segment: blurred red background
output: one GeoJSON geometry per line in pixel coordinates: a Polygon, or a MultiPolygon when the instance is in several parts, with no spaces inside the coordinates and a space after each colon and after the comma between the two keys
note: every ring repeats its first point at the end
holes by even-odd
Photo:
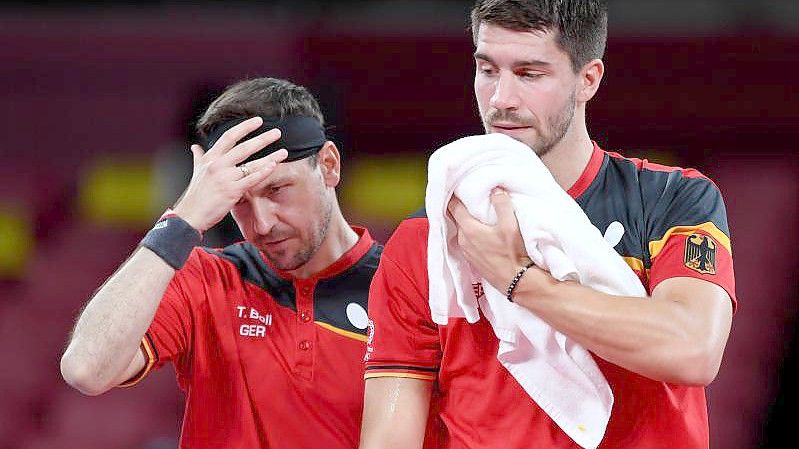
{"type": "MultiPolygon", "coordinates": [[[[372,185],[347,185],[347,177],[359,180],[360,161],[400,156],[423,165],[426,154],[457,137],[481,132],[472,94],[472,44],[463,17],[442,26],[402,26],[403,21],[384,27],[367,22],[236,16],[223,20],[210,14],[195,16],[190,9],[170,9],[155,14],[138,12],[69,14],[39,12],[4,16],[0,24],[0,156],[0,212],[28,227],[30,244],[19,266],[1,277],[0,324],[5,365],[0,372],[0,448],[80,447],[151,448],[174,447],[182,410],[181,396],[167,368],[133,390],[115,391],[98,398],[81,397],[61,381],[57,363],[75,317],[85,300],[128,254],[145,230],[141,219],[103,221],[103,214],[85,212],[94,195],[86,186],[98,164],[116,161],[155,165],[148,181],[165,176],[178,187],[187,181],[184,163],[189,163],[186,123],[200,104],[221,87],[245,77],[276,76],[304,84],[317,94],[345,157],[343,206],[349,216],[372,227],[377,238],[384,242],[401,215],[424,203],[414,192],[398,192],[395,207],[366,211],[354,192],[376,188],[372,185]]],[[[797,265],[794,251],[799,245],[797,170],[797,95],[792,76],[799,68],[799,34],[766,29],[701,32],[650,32],[611,28],[603,87],[589,106],[589,130],[603,148],[671,164],[698,168],[720,185],[727,205],[735,260],[739,305],[721,372],[709,389],[712,447],[726,449],[777,447],[774,436],[787,429],[787,410],[796,404],[795,340],[797,307],[797,265]]],[[[174,198],[174,188],[153,197],[156,207],[167,207],[174,198]]],[[[385,162],[385,182],[402,175],[385,162]]],[[[20,233],[16,231],[0,236],[13,241],[20,233]]]]}

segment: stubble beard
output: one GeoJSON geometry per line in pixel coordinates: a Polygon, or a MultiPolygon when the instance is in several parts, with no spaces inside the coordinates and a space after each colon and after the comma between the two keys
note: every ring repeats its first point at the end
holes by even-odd
{"type": "Polygon", "coordinates": [[[575,111],[575,93],[572,93],[565,106],[561,109],[560,114],[547,121],[548,134],[541,133],[541,140],[532,147],[534,151],[540,158],[549,153],[555,146],[561,142],[569,130],[573,120],[575,111]]]}
{"type": "Polygon", "coordinates": [[[539,139],[534,142],[522,142],[529,146],[536,154],[540,158],[547,154],[559,143],[560,143],[569,130],[574,117],[576,108],[575,103],[577,93],[573,92],[572,93],[564,106],[557,115],[548,119],[546,125],[546,132],[542,132],[540,126],[521,119],[515,112],[504,110],[493,111],[484,121],[484,128],[488,131],[489,123],[497,121],[509,121],[523,125],[534,127],[538,132],[539,139]]]}
{"type": "Polygon", "coordinates": [[[297,269],[309,262],[318,251],[327,236],[332,216],[333,202],[325,196],[323,192],[320,192],[319,202],[316,210],[311,213],[322,218],[318,221],[313,223],[309,232],[310,238],[296,253],[287,260],[266,252],[264,253],[274,267],[280,270],[288,271],[297,269]]]}

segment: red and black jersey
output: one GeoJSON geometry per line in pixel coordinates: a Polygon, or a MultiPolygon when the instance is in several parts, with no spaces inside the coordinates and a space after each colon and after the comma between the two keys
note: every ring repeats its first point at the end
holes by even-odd
{"type": "MultiPolygon", "coordinates": [[[[433,323],[428,303],[428,278],[426,262],[428,223],[423,212],[402,222],[388,242],[370,290],[370,335],[367,351],[365,377],[407,377],[435,381],[432,408],[439,410],[442,448],[579,448],[575,443],[545,414],[497,360],[498,342],[487,318],[470,325],[464,318],[451,318],[444,327],[433,323]]],[[[692,277],[716,283],[728,292],[735,308],[734,277],[726,212],[720,192],[712,182],[695,170],[667,167],[606,152],[596,147],[582,176],[569,191],[598,230],[615,235],[615,249],[637,273],[649,292],[661,281],[675,277],[692,277]]],[[[609,425],[600,449],[707,448],[709,444],[705,388],[670,384],[649,379],[595,357],[614,393],[615,400],[609,425]]]]}
{"type": "Polygon", "coordinates": [[[186,394],[186,406],[180,444],[181,448],[305,448],[316,447],[350,449],[357,446],[361,422],[363,393],[363,360],[368,322],[367,311],[368,289],[382,250],[365,229],[354,227],[360,238],[356,245],[333,264],[310,279],[294,279],[287,273],[274,269],[252,244],[244,242],[219,250],[197,248],[169,285],[142,345],[148,356],[147,369],[125,385],[135,384],[153,368],[172,361],[176,369],[178,382],[186,394]]]}

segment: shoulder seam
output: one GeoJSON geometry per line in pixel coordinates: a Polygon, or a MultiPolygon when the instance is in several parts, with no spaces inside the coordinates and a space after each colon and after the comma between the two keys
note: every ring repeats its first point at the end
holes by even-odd
{"type": "Polygon", "coordinates": [[[696,168],[673,166],[655,163],[645,159],[632,158],[626,157],[618,153],[609,151],[605,153],[612,159],[625,162],[633,165],[640,172],[646,171],[652,173],[662,173],[667,174],[678,173],[682,179],[697,180],[703,180],[708,182],[718,190],[720,190],[713,180],[696,168]]]}

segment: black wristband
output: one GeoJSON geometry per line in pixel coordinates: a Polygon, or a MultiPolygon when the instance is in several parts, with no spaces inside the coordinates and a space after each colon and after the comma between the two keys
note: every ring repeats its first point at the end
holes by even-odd
{"type": "Polygon", "coordinates": [[[508,301],[513,302],[512,295],[516,287],[526,271],[535,264],[531,261],[525,266],[519,270],[512,280],[506,291],[506,297],[508,301]]]}
{"type": "Polygon", "coordinates": [[[188,223],[177,215],[169,215],[161,218],[140,242],[140,246],[146,247],[155,253],[174,269],[179,270],[186,262],[194,247],[200,244],[202,240],[201,234],[188,223]]]}

